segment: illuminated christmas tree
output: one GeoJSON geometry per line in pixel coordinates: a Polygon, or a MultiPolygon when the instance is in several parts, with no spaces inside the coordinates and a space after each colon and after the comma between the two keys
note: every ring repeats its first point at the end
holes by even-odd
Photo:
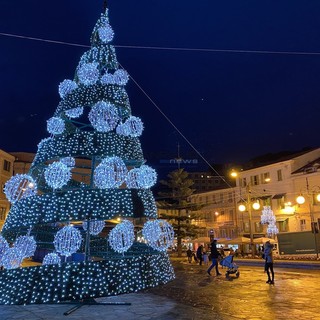
{"type": "Polygon", "coordinates": [[[63,80],[58,89],[61,100],[54,114],[47,122],[47,129],[51,136],[41,141],[30,171],[26,174],[13,176],[5,185],[5,193],[12,206],[0,237],[0,262],[4,269],[0,275],[0,304],[13,304],[44,303],[84,299],[133,292],[168,282],[175,277],[166,250],[173,242],[173,228],[165,221],[157,219],[157,208],[150,188],[156,183],[156,172],[145,163],[139,139],[143,129],[143,122],[132,114],[129,100],[125,87],[129,79],[128,73],[119,67],[114,47],[110,44],[114,35],[106,10],[97,22],[91,36],[91,48],[83,54],[76,69],[74,80],[63,80]],[[22,260],[42,251],[46,253],[41,266],[21,268],[22,260]],[[121,221],[104,237],[100,234],[111,219],[121,221]],[[137,235],[136,219],[144,223],[137,235]],[[74,261],[77,254],[77,260],[80,254],[82,261],[74,261]]]}

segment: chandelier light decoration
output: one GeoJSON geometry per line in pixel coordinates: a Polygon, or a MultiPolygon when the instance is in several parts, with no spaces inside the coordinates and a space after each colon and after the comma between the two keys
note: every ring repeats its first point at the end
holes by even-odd
{"type": "Polygon", "coordinates": [[[132,222],[128,220],[124,220],[124,221],[120,223],[115,227],[113,228],[109,234],[108,240],[112,249],[116,251],[116,252],[123,253],[127,251],[132,245],[134,240],[134,227],[132,222]]]}
{"type": "Polygon", "coordinates": [[[61,259],[59,255],[55,253],[48,253],[44,258],[42,264],[45,265],[59,264],[61,263],[61,259]]]}
{"type": "Polygon", "coordinates": [[[262,211],[261,218],[261,224],[266,224],[268,225],[267,229],[267,233],[269,236],[277,234],[279,232],[277,227],[276,224],[276,219],[274,214],[270,206],[264,206],[262,211]]]}
{"type": "Polygon", "coordinates": [[[36,194],[37,194],[37,185],[33,178],[29,175],[25,174],[17,174],[11,178],[7,181],[4,187],[4,192],[8,200],[12,203],[14,203],[20,200],[20,199],[30,197],[36,194]]]}
{"type": "Polygon", "coordinates": [[[69,225],[62,228],[62,229],[57,232],[54,238],[54,245],[57,252],[67,257],[70,256],[77,251],[80,247],[82,241],[82,237],[80,231],[74,227],[69,225]]]}
{"type": "Polygon", "coordinates": [[[83,221],[82,226],[85,231],[87,231],[88,229],[88,225],[89,223],[89,233],[92,235],[98,235],[103,229],[105,225],[105,222],[100,220],[90,220],[89,222],[87,221],[83,221]]]}

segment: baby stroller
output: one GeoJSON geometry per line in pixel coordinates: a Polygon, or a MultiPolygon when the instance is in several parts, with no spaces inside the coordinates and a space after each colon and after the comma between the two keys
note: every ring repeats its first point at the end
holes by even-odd
{"type": "Polygon", "coordinates": [[[230,274],[235,274],[235,277],[238,278],[240,274],[239,269],[238,271],[238,266],[233,261],[233,255],[229,255],[220,261],[220,265],[228,268],[226,272],[226,278],[231,279],[230,274]]]}

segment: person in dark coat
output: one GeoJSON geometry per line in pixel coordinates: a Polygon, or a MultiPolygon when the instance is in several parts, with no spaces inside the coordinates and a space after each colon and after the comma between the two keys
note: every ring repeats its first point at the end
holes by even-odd
{"type": "Polygon", "coordinates": [[[202,265],[203,257],[203,245],[200,245],[197,250],[196,255],[197,258],[199,262],[199,265],[202,265]]]}
{"type": "Polygon", "coordinates": [[[218,269],[218,258],[222,256],[221,255],[218,250],[216,246],[217,240],[214,239],[211,243],[211,261],[212,263],[210,267],[208,268],[207,272],[210,276],[212,274],[210,273],[213,268],[214,267],[215,267],[216,273],[217,276],[221,275],[221,274],[218,269]]]}
{"type": "Polygon", "coordinates": [[[267,272],[268,280],[265,282],[269,284],[274,284],[274,279],[273,260],[273,244],[270,243],[270,241],[267,241],[265,245],[264,251],[265,265],[265,271],[267,272]]]}

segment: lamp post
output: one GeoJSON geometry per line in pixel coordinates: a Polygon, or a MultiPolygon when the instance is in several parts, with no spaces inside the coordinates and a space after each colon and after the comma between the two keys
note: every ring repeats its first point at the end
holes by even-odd
{"type": "MultiPolygon", "coordinates": [[[[251,195],[251,187],[250,189],[251,184],[249,182],[246,186],[246,194],[247,198],[245,202],[246,205],[242,204],[240,204],[238,208],[240,212],[248,211],[249,223],[250,244],[251,249],[252,251],[252,255],[255,256],[255,248],[253,240],[253,226],[252,213],[252,209],[256,210],[260,210],[260,205],[258,201],[254,202],[252,202],[251,195]]],[[[231,177],[235,178],[239,177],[236,171],[232,170],[231,174],[231,177]]],[[[241,187],[239,182],[239,186],[240,192],[241,192],[241,187]]],[[[241,193],[240,194],[239,195],[242,200],[241,193]]]]}
{"type": "MultiPolygon", "coordinates": [[[[316,227],[316,223],[314,220],[314,214],[315,196],[315,192],[313,191],[310,192],[308,178],[306,178],[306,195],[307,195],[309,199],[308,204],[309,211],[311,223],[311,232],[313,233],[314,237],[314,242],[317,260],[319,258],[319,254],[317,238],[316,233],[317,228],[316,227]]],[[[301,194],[296,198],[296,202],[300,205],[304,204],[306,200],[304,196],[301,194]]],[[[316,197],[317,201],[320,202],[320,193],[318,193],[316,197]]]]}

